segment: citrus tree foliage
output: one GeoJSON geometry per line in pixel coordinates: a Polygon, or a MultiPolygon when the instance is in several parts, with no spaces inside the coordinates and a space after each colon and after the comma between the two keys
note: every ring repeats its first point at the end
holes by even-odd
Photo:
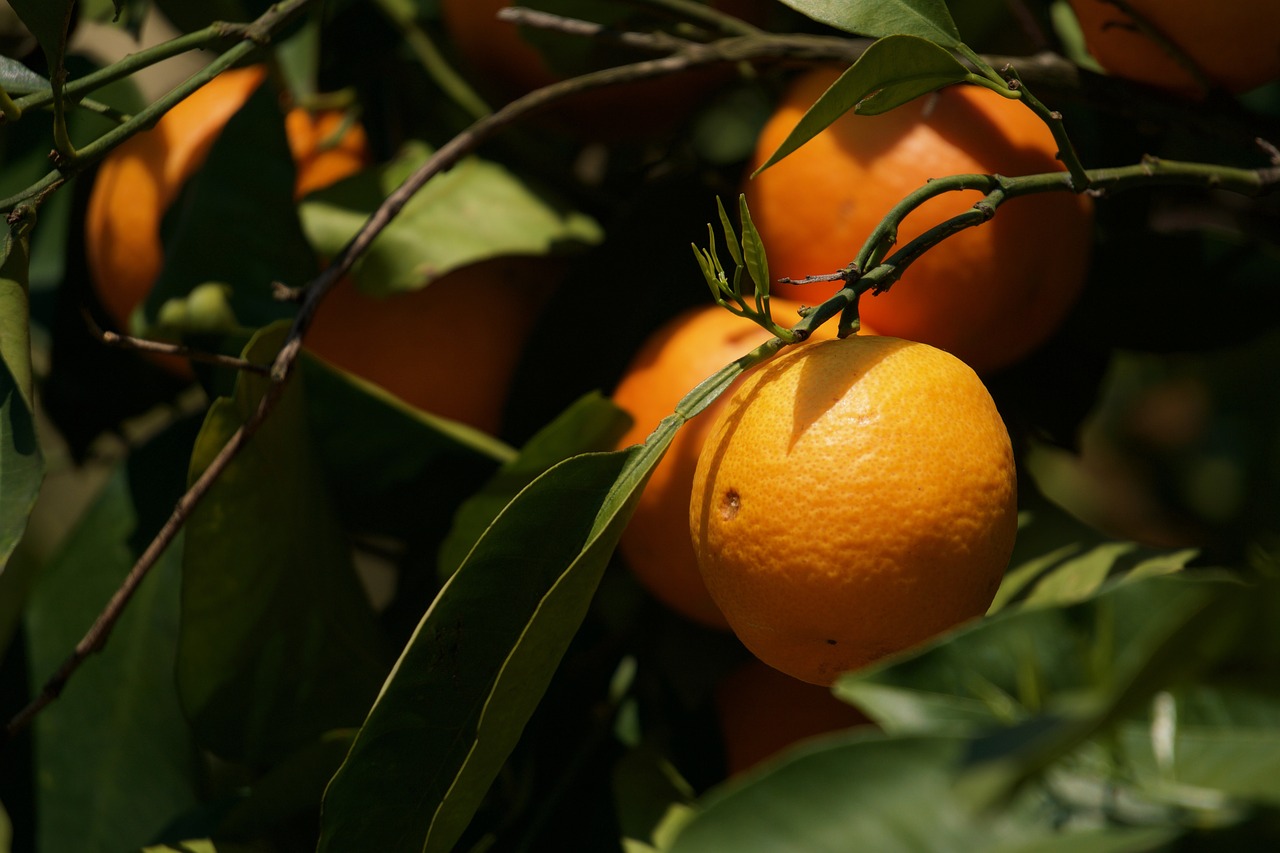
{"type": "MultiPolygon", "coordinates": [[[[1280,84],[1194,103],[1099,74],[1066,4],[900,0],[602,4],[585,0],[538,0],[543,26],[521,28],[545,76],[586,75],[528,95],[496,82],[448,37],[439,2],[383,0],[194,3],[13,0],[14,32],[0,61],[0,187],[6,219],[0,261],[0,690],[8,726],[0,785],[0,851],[609,850],[641,851],[1270,849],[1280,842],[1280,588],[1280,409],[1271,390],[1277,362],[1280,84]],[[830,690],[869,722],[798,743],[728,778],[715,684],[748,656],[733,636],[683,621],[643,591],[614,552],[642,489],[676,433],[750,368],[827,321],[851,330],[867,290],[910,287],[909,257],[894,256],[894,220],[849,252],[854,271],[829,270],[832,298],[797,318],[756,318],[778,337],[697,384],[641,446],[616,447],[630,420],[607,396],[647,333],[683,308],[713,299],[745,316],[767,313],[768,251],[738,193],[749,152],[789,70],[824,59],[847,68],[763,167],[786,157],[848,111],[875,116],[954,84],[986,86],[1032,110],[1054,130],[1067,176],[1002,176],[993,193],[1089,190],[1097,197],[1097,243],[1084,296],[1057,335],[1023,362],[985,378],[1014,440],[1020,480],[1018,545],[987,616],[839,679],[830,690]],[[294,346],[331,262],[388,306],[476,261],[516,255],[547,258],[557,282],[513,368],[496,436],[418,409],[294,346]],[[218,322],[177,323],[171,340],[210,355],[181,378],[129,347],[107,346],[84,252],[85,209],[98,161],[220,70],[267,62],[271,79],[228,123],[163,220],[164,268],[140,310],[145,321],[211,282],[226,299],[218,322]],[[371,162],[333,185],[297,199],[283,104],[336,109],[368,130],[371,162]],[[173,26],[164,38],[114,58],[91,48],[142,31],[150,14],[173,26]],[[199,60],[152,85],[143,68],[195,50],[199,60]],[[655,113],[630,75],[666,77],[655,113]]],[[[466,379],[450,343],[489,332],[489,306],[478,301],[424,326],[408,372],[442,366],[466,379]]],[[[784,547],[802,549],[825,531],[806,528],[784,547]]],[[[962,189],[943,174],[927,193],[962,189]]]]}

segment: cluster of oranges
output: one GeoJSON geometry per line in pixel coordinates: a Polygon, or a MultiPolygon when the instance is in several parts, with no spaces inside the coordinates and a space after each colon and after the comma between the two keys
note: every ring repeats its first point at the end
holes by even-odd
{"type": "MultiPolygon", "coordinates": [[[[1065,192],[1008,201],[991,222],[955,235],[919,259],[892,290],[861,299],[862,334],[838,341],[830,327],[743,377],[713,408],[683,428],[649,481],[620,547],[625,561],[651,593],[677,612],[713,628],[731,629],[772,671],[736,676],[722,687],[722,709],[763,707],[742,695],[748,682],[785,705],[784,718],[807,721],[795,735],[851,725],[851,710],[812,686],[925,640],[986,610],[1008,562],[1016,526],[1015,462],[1007,431],[980,377],[1016,363],[1047,341],[1072,308],[1086,279],[1093,225],[1089,199],[1065,192]]],[[[895,203],[930,179],[961,173],[1031,174],[1063,169],[1051,132],[1023,105],[977,86],[953,86],[877,117],[847,115],[787,158],[743,186],[775,278],[833,273],[849,263],[868,234],[895,203]]],[[[502,257],[459,270],[421,290],[378,301],[345,280],[329,295],[306,342],[314,353],[422,408],[493,433],[526,336],[556,277],[556,264],[502,257]],[[424,354],[425,332],[483,302],[491,322],[449,340],[449,359],[424,354]]],[[[128,330],[164,264],[159,223],[227,120],[265,80],[261,67],[224,73],[111,155],[99,170],[88,213],[87,252],[96,292],[111,320],[128,330]]],[[[1279,28],[1244,25],[1227,17],[1267,15],[1272,0],[1256,0],[1198,15],[1193,4],[1130,4],[1149,19],[1139,27],[1102,0],[1072,0],[1090,50],[1114,74],[1194,95],[1207,85],[1238,92],[1280,76],[1279,28]],[[1151,32],[1184,51],[1201,72],[1192,75],[1151,32]],[[1231,34],[1227,49],[1219,44],[1215,23],[1231,34]]],[[[697,382],[770,337],[761,327],[712,305],[683,313],[659,329],[635,356],[613,397],[636,421],[621,446],[641,441],[697,382]]],[[[495,27],[494,14],[505,2],[445,2],[442,17],[462,57],[507,96],[556,81],[559,77],[509,26],[495,27]]],[[[301,197],[366,167],[370,159],[363,130],[338,116],[294,108],[284,115],[301,197]]],[[[751,171],[765,161],[839,72],[819,67],[796,77],[760,136],[751,171]]],[[[896,233],[899,246],[973,205],[975,193],[948,193],[912,212],[896,233]]],[[[834,284],[777,287],[772,313],[783,321],[832,295],[834,284]]],[[[671,81],[663,81],[646,97],[619,97],[625,113],[647,120],[638,103],[672,114],[671,81]]],[[[603,102],[583,99],[583,110],[599,114],[603,102]]],[[[731,765],[744,768],[759,757],[732,757],[731,765]]],[[[699,90],[677,85],[682,98],[699,90]]]]}

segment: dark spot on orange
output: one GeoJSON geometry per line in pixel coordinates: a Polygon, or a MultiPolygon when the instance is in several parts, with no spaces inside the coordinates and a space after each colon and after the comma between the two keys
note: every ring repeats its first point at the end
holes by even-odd
{"type": "Polygon", "coordinates": [[[737,514],[740,507],[740,494],[734,489],[730,488],[725,493],[722,499],[721,506],[721,511],[722,517],[726,520],[732,520],[737,514]]]}

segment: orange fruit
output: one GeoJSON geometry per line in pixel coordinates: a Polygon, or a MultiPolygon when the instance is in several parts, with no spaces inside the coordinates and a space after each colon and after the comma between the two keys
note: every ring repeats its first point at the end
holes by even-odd
{"type": "Polygon", "coordinates": [[[715,703],[725,754],[726,769],[730,776],[741,774],[802,740],[855,727],[871,725],[870,720],[857,709],[834,696],[829,689],[793,678],[753,659],[731,671],[718,682],[715,692],[715,703]]]}
{"type": "Polygon", "coordinates": [[[332,365],[366,379],[420,410],[462,422],[491,434],[499,429],[510,382],[525,341],[560,274],[560,262],[541,258],[507,257],[487,260],[455,270],[419,290],[380,298],[361,293],[350,279],[341,280],[325,298],[304,341],[309,350],[332,365]]]}
{"type": "MultiPolygon", "coordinates": [[[[797,278],[837,271],[850,263],[874,228],[897,202],[932,178],[968,173],[1032,174],[1061,170],[1051,133],[1027,107],[982,87],[952,86],[878,116],[845,115],[791,155],[747,183],[744,190],[775,276],[797,278]]],[[[1086,198],[1064,193],[1049,193],[1006,201],[991,221],[950,237],[919,258],[887,293],[860,299],[861,317],[878,332],[928,343],[958,355],[981,373],[1014,364],[1050,336],[1073,305],[1086,277],[1092,233],[1091,205],[1086,198]]],[[[753,170],[773,153],[807,110],[840,74],[838,69],[824,67],[804,73],[790,88],[758,137],[753,170]]],[[[933,199],[906,217],[899,230],[897,246],[903,246],[929,228],[972,207],[982,196],[976,192],[952,192],[933,199]]],[[[815,304],[830,296],[836,284],[777,285],[779,295],[815,304]]]]}
{"type": "MultiPolygon", "coordinates": [[[[696,418],[683,425],[648,480],[619,544],[620,553],[636,577],[652,595],[679,614],[708,626],[727,629],[728,624],[711,599],[700,576],[688,529],[688,505],[697,458],[716,412],[731,391],[727,391],[696,418]]],[[[619,448],[643,442],[663,418],[673,413],[678,402],[701,381],[773,336],[756,323],[733,314],[714,303],[685,310],[652,333],[636,353],[614,391],[613,401],[633,417],[633,427],[619,440],[619,448]]],[[[772,299],[772,316],[785,326],[798,322],[798,304],[772,299]]],[[[820,339],[834,336],[836,323],[821,325],[813,337],[820,339]]]]}
{"type": "MultiPolygon", "coordinates": [[[[165,258],[160,231],[162,219],[188,179],[198,171],[226,122],[239,110],[267,76],[264,67],[254,66],[226,71],[174,107],[149,130],[137,134],[113,150],[101,163],[90,195],[86,223],[86,253],[92,285],[106,313],[118,329],[130,330],[133,311],[144,301],[161,272],[165,258]]],[[[296,191],[297,197],[360,170],[370,158],[363,128],[353,124],[333,146],[325,145],[342,120],[339,113],[311,114],[299,108],[286,115],[286,130],[297,168],[296,191]]],[[[184,359],[165,358],[156,361],[179,373],[190,377],[190,367],[184,359]]]]}
{"type": "MultiPolygon", "coordinates": [[[[548,111],[553,124],[578,136],[610,141],[667,131],[691,113],[698,103],[729,78],[723,68],[699,68],[691,71],[585,92],[566,100],[548,111]]],[[[441,0],[441,15],[447,36],[468,69],[474,71],[490,95],[505,101],[562,80],[565,76],[552,67],[516,25],[499,20],[496,16],[502,8],[518,4],[505,0],[441,0]]],[[[712,0],[710,5],[747,20],[760,20],[768,8],[762,0],[712,0]]],[[[653,58],[652,54],[637,54],[630,62],[653,58]]],[[[575,47],[572,36],[554,36],[575,47]]]]}
{"type": "Polygon", "coordinates": [[[1146,30],[1128,14],[1105,0],[1070,0],[1090,53],[1110,74],[1194,97],[1206,95],[1203,83],[1172,54],[1161,40],[1171,44],[1202,73],[1209,84],[1233,93],[1244,92],[1280,78],[1280,6],[1273,0],[1237,0],[1227,3],[1205,3],[1198,0],[1128,0],[1131,9],[1149,26],[1146,30]]]}
{"type": "Polygon", "coordinates": [[[799,346],[754,369],[723,407],[699,456],[690,505],[690,530],[701,573],[710,593],[739,639],[761,660],[795,678],[828,685],[840,674],[924,641],[964,621],[982,615],[991,602],[1011,554],[1017,524],[1015,464],[1008,432],[982,380],[959,359],[929,345],[892,338],[861,335],[799,346]]]}

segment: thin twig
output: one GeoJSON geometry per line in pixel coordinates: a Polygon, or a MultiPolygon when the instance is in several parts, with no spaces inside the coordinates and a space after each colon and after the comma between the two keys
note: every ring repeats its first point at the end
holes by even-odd
{"type": "Polygon", "coordinates": [[[111,347],[185,358],[190,360],[248,372],[267,377],[270,373],[270,366],[254,363],[242,358],[204,351],[183,345],[168,343],[116,333],[111,331],[99,331],[97,335],[101,343],[111,347]]]}

